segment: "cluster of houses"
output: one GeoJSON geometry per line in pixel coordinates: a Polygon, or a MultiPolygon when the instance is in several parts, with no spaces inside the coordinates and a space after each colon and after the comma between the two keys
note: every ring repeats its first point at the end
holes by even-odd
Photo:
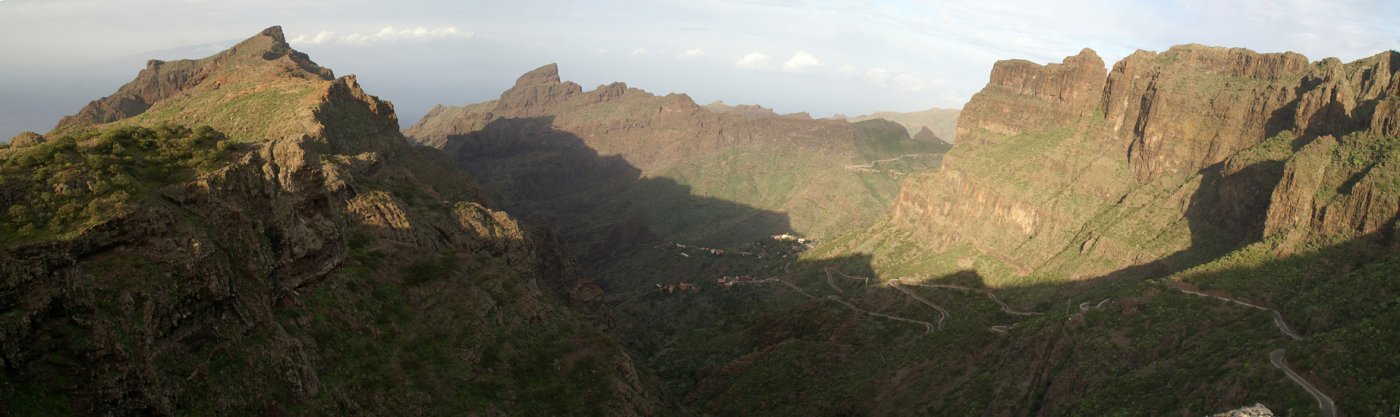
{"type": "MultiPolygon", "coordinates": [[[[729,252],[722,249],[712,248],[695,245],[689,245],[673,242],[668,242],[659,247],[669,247],[679,249],[678,256],[687,257],[692,256],[685,250],[695,250],[704,253],[708,253],[712,255],[721,256],[729,252]]],[[[754,254],[747,252],[739,251],[733,253],[736,254],[746,256],[750,256],[754,254]]]]}
{"type": "Polygon", "coordinates": [[[756,280],[753,276],[747,275],[742,275],[738,276],[723,276],[716,279],[716,284],[723,289],[727,290],[738,284],[749,283],[755,282],[756,280]]]}
{"type": "Polygon", "coordinates": [[[699,288],[694,284],[682,282],[683,283],[658,283],[654,285],[661,291],[669,294],[679,291],[685,293],[691,293],[698,292],[699,288]]]}
{"type": "Polygon", "coordinates": [[[818,241],[785,233],[784,234],[774,235],[773,234],[772,239],[779,242],[789,242],[794,243],[790,248],[792,252],[801,252],[815,247],[818,241]]]}
{"type": "Polygon", "coordinates": [[[792,244],[788,246],[783,246],[775,253],[770,246],[760,244],[756,245],[752,244],[746,245],[750,250],[743,250],[727,251],[722,249],[672,242],[668,242],[657,246],[657,248],[676,249],[676,256],[688,258],[698,254],[707,254],[715,256],[734,255],[753,257],[760,259],[769,258],[785,258],[795,253],[799,253],[814,248],[818,241],[785,233],[771,236],[774,241],[792,244]]]}

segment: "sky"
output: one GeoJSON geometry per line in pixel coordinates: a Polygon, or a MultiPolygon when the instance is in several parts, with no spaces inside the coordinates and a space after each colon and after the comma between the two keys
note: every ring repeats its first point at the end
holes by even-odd
{"type": "Polygon", "coordinates": [[[1010,0],[882,1],[748,0],[440,1],[399,0],[0,0],[0,141],[24,130],[46,132],[60,119],[131,80],[148,59],[200,58],[212,54],[271,25],[282,25],[291,45],[340,75],[355,73],[368,92],[393,101],[405,127],[418,119],[434,104],[460,105],[494,99],[521,74],[548,63],[559,63],[561,77],[590,88],[619,80],[657,94],[684,92],[700,103],[760,104],[784,113],[803,111],[818,116],[960,107],[987,82],[991,64],[1000,59],[1027,59],[1038,63],[1056,62],[1088,46],[1110,64],[1138,49],[1158,51],[1186,43],[1249,48],[1261,52],[1295,51],[1315,60],[1336,56],[1348,62],[1400,46],[1400,1],[1392,0],[1010,0]]]}

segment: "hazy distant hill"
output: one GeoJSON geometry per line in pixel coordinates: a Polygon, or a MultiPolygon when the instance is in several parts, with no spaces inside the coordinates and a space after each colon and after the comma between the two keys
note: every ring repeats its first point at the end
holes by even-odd
{"type": "Polygon", "coordinates": [[[911,135],[918,133],[922,128],[927,127],[942,140],[949,143],[956,143],[956,125],[961,110],[953,109],[930,108],[926,110],[910,112],[878,112],[868,115],[849,117],[844,118],[852,122],[876,119],[884,119],[896,122],[906,127],[911,135]]]}

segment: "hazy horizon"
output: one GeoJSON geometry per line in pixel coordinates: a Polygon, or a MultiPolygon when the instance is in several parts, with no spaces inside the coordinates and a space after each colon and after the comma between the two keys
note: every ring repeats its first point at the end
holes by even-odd
{"type": "Polygon", "coordinates": [[[494,99],[522,73],[548,63],[559,63],[561,77],[589,88],[617,81],[658,94],[686,93],[700,103],[759,104],[782,113],[807,112],[816,117],[959,107],[984,84],[992,63],[1002,59],[1026,59],[1039,63],[1055,62],[1086,47],[1096,50],[1109,65],[1137,49],[1162,51],[1173,45],[1190,43],[1247,48],[1262,52],[1296,51],[1316,60],[1333,56],[1349,61],[1400,47],[1400,31],[1387,24],[1400,18],[1400,6],[1382,1],[1324,2],[1315,1],[1214,3],[1205,1],[1141,2],[1080,1],[1055,5],[1026,1],[992,4],[973,1],[923,2],[780,2],[776,1],[642,2],[500,4],[480,1],[446,5],[423,2],[250,1],[233,4],[202,1],[141,0],[116,4],[92,0],[0,0],[0,53],[13,64],[1,67],[0,141],[24,130],[48,131],[58,120],[130,81],[149,59],[201,58],[271,26],[282,25],[290,44],[340,75],[356,74],[369,92],[394,102],[403,126],[411,125],[435,104],[460,105],[494,99]]]}

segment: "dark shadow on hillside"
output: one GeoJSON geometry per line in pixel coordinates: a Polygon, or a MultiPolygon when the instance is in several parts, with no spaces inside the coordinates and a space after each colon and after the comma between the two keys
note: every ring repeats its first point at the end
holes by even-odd
{"type": "MultiPolygon", "coordinates": [[[[1372,122],[1379,104],[1388,98],[1385,94],[1374,98],[1356,102],[1354,108],[1348,111],[1343,103],[1335,99],[1329,100],[1326,106],[1313,114],[1306,120],[1298,120],[1297,113],[1301,99],[1296,99],[1270,114],[1265,126],[1266,130],[1265,137],[1270,137],[1297,126],[1307,126],[1293,142],[1293,149],[1296,150],[1320,137],[1330,135],[1339,138],[1348,134],[1368,130],[1372,122]]],[[[1300,98],[1305,94],[1320,88],[1332,88],[1332,85],[1325,84],[1326,78],[1318,75],[1310,75],[1303,79],[1297,91],[1300,98]]],[[[1376,73],[1373,68],[1369,68],[1356,75],[1362,79],[1362,86],[1390,76],[1383,73],[1376,73]]],[[[1400,68],[1400,54],[1391,53],[1389,63],[1382,64],[1381,68],[1400,68]]],[[[1335,96],[1336,92],[1327,93],[1335,96]]]]}
{"type": "MultiPolygon", "coordinates": [[[[1252,166],[1222,179],[1220,166],[1211,167],[1187,210],[1194,246],[1165,258],[1084,281],[990,288],[977,270],[965,270],[926,282],[962,286],[968,290],[907,285],[907,289],[951,312],[943,329],[929,332],[917,323],[876,316],[849,307],[920,321],[937,322],[941,313],[874,274],[870,254],[853,254],[818,260],[680,251],[663,243],[673,241],[731,250],[791,229],[784,214],[691,194],[689,188],[666,179],[647,178],[620,157],[599,155],[575,135],[553,129],[548,118],[499,119],[479,132],[451,138],[447,151],[514,215],[557,228],[594,280],[606,287],[618,319],[613,331],[642,368],[642,383],[660,388],[669,415],[1045,415],[1102,414],[1128,409],[1165,414],[1188,409],[1199,414],[1223,411],[1257,400],[1306,410],[1309,399],[1254,350],[1275,348],[1279,340],[1266,315],[1167,290],[1142,278],[1158,278],[1207,261],[1257,239],[1269,194],[1258,186],[1272,181],[1281,164],[1252,166]],[[1146,348],[1120,348],[1123,333],[1150,338],[1146,348]],[[724,288],[718,278],[783,279],[724,288]],[[853,277],[869,277],[869,281],[827,275],[828,267],[853,277]],[[998,299],[1014,311],[1042,313],[1016,316],[996,303],[998,299]],[[1224,371],[1246,374],[1238,379],[1222,378],[1224,371]]],[[[1326,330],[1309,325],[1287,301],[1303,295],[1264,285],[1248,299],[1279,309],[1304,332],[1326,330]]],[[[1329,379],[1316,354],[1290,346],[1293,364],[1329,379]]],[[[1265,284],[1273,264],[1239,272],[1265,284]]]]}
{"type": "Polygon", "coordinates": [[[617,155],[605,156],[590,148],[576,134],[552,128],[552,117],[505,119],[496,119],[480,131],[449,138],[446,151],[510,212],[532,223],[543,224],[556,228],[587,268],[598,270],[635,250],[670,241],[725,247],[792,231],[786,215],[723,200],[693,195],[689,187],[664,178],[643,178],[640,170],[617,155]]]}

